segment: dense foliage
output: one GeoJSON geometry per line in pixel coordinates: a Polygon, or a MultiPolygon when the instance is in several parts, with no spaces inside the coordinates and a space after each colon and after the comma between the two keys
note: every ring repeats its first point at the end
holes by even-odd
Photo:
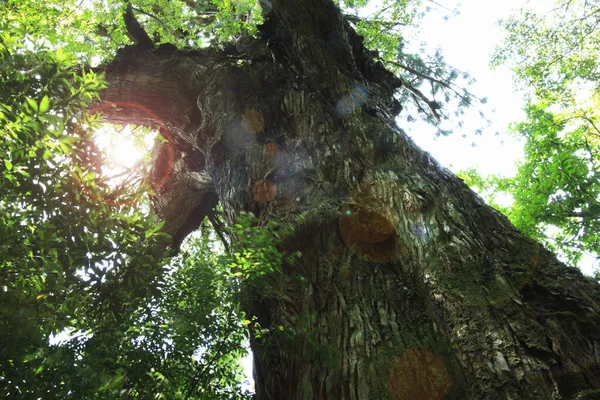
{"type": "MultiPolygon", "coordinates": [[[[57,46],[69,36],[55,36],[39,27],[44,17],[32,3],[31,14],[4,4],[0,41],[0,119],[2,129],[0,175],[0,335],[0,392],[2,396],[24,398],[107,397],[160,395],[183,398],[193,392],[200,398],[234,398],[242,396],[237,388],[242,378],[238,364],[244,338],[242,318],[232,297],[233,290],[226,269],[227,262],[212,257],[208,240],[189,243],[191,257],[162,261],[163,250],[168,240],[148,213],[146,194],[148,190],[142,179],[143,170],[119,174],[118,180],[94,138],[94,128],[98,126],[98,115],[88,115],[81,110],[98,97],[98,90],[103,87],[102,77],[75,64],[76,43],[70,51],[57,46]]],[[[50,14],[49,19],[54,23],[68,16],[50,14]]]]}
{"type": "MultiPolygon", "coordinates": [[[[269,1],[166,1],[158,0],[81,2],[77,0],[57,1],[9,0],[0,4],[0,272],[0,394],[5,397],[30,398],[154,397],[159,398],[244,398],[240,360],[247,346],[247,329],[257,329],[260,335],[268,336],[239,310],[239,296],[276,296],[278,283],[271,280],[285,258],[300,256],[279,253],[277,246],[290,229],[248,217],[220,233],[236,240],[216,239],[217,233],[205,225],[177,257],[164,258],[167,237],[149,214],[148,195],[152,193],[144,178],[148,167],[143,161],[130,168],[115,170],[96,138],[101,117],[87,113],[103,85],[102,76],[91,69],[112,59],[120,47],[133,43],[122,17],[128,5],[155,43],[171,43],[180,48],[224,47],[242,35],[255,33],[269,7],[269,1]]],[[[471,173],[474,184],[510,192],[515,197],[515,207],[508,212],[518,226],[536,238],[546,237],[548,223],[561,229],[556,244],[575,260],[580,251],[598,252],[598,149],[600,142],[595,104],[596,82],[591,35],[582,24],[580,51],[571,52],[568,61],[547,58],[546,31],[529,29],[527,20],[510,20],[507,25],[513,33],[497,60],[516,62],[518,75],[535,88],[528,111],[530,119],[514,129],[527,138],[528,155],[516,179],[485,179],[471,173]],[[592,82],[588,104],[579,103],[570,85],[581,81],[592,82]],[[538,44],[538,52],[521,59],[521,47],[530,41],[538,44]]],[[[421,117],[439,128],[440,133],[450,133],[443,121],[461,126],[459,116],[477,100],[464,88],[470,77],[446,65],[438,52],[429,57],[410,51],[404,31],[414,28],[425,8],[415,1],[384,1],[375,13],[364,13],[365,1],[346,1],[340,4],[377,59],[400,76],[405,85],[397,97],[405,108],[401,116],[411,121],[421,117]]],[[[558,53],[566,45],[559,40],[554,44],[558,53]]]]}

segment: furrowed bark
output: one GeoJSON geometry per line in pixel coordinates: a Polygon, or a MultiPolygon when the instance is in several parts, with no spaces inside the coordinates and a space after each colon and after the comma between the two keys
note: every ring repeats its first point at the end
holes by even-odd
{"type": "Polygon", "coordinates": [[[400,82],[371,59],[357,36],[329,1],[275,1],[261,40],[241,42],[239,55],[129,48],[122,51],[106,73],[110,86],[104,95],[108,120],[160,125],[170,140],[159,149],[152,178],[158,189],[153,208],[170,233],[182,236],[196,224],[186,222],[220,202],[227,220],[231,222],[243,211],[295,224],[295,236],[286,242],[285,251],[301,251],[303,256],[292,265],[285,265],[278,296],[250,298],[245,306],[250,318],[255,316],[266,334],[251,339],[255,360],[256,398],[261,399],[541,399],[600,398],[600,292],[598,283],[557,261],[555,256],[516,230],[505,217],[487,205],[460,180],[416,146],[393,121],[399,108],[391,96],[400,82]]]}

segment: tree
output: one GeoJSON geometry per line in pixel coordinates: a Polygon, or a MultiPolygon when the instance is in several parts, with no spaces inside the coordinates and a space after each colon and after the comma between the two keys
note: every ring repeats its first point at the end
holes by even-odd
{"type": "MultiPolygon", "coordinates": [[[[507,218],[486,204],[461,181],[414,144],[393,120],[400,110],[393,96],[406,83],[385,69],[334,4],[321,0],[263,2],[263,22],[256,38],[243,34],[232,47],[188,50],[167,44],[156,45],[136,19],[131,5],[124,12],[124,27],[137,44],[123,47],[103,70],[107,86],[91,109],[101,111],[105,121],[158,127],[163,138],[155,149],[147,183],[151,188],[151,205],[162,232],[171,235],[175,247],[207,217],[218,225],[219,213],[229,226],[235,283],[241,286],[239,301],[244,311],[254,357],[255,398],[402,399],[600,398],[600,367],[598,358],[600,291],[598,283],[559,262],[554,255],[513,227],[507,218]],[[250,211],[257,219],[243,217],[250,211]]],[[[140,283],[110,276],[107,283],[129,283],[129,288],[114,293],[132,295],[132,301],[116,302],[101,298],[100,306],[120,304],[121,326],[136,326],[140,317],[134,313],[143,297],[161,298],[153,293],[137,293],[140,283]]],[[[146,361],[132,358],[119,365],[107,365],[113,376],[105,390],[114,395],[135,386],[135,397],[149,396],[134,383],[135,369],[146,361]]],[[[118,337],[127,357],[134,354],[132,337],[118,337]]],[[[169,277],[162,270],[146,275],[149,280],[169,277]]],[[[32,108],[42,109],[43,96],[32,108]]],[[[148,249],[164,250],[159,242],[148,249]]],[[[114,336],[104,337],[104,344],[110,344],[114,336]]],[[[149,269],[134,268],[142,276],[149,269]]],[[[154,266],[154,259],[141,264],[154,266]]],[[[176,398],[184,393],[167,393],[176,398]]]]}

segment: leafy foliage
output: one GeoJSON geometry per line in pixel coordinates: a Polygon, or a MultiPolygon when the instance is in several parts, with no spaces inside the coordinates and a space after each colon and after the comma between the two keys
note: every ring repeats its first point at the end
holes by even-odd
{"type": "Polygon", "coordinates": [[[550,112],[540,105],[531,105],[526,109],[528,121],[513,125],[515,133],[525,138],[525,159],[519,164],[517,175],[509,178],[496,176],[482,178],[471,170],[462,174],[468,184],[479,187],[492,203],[502,194],[513,196],[514,202],[511,207],[505,208],[498,206],[513,222],[515,226],[530,236],[545,243],[548,247],[564,255],[569,262],[576,266],[581,259],[582,254],[600,254],[600,243],[598,234],[600,227],[600,191],[598,155],[600,151],[600,142],[586,131],[587,124],[572,124],[575,119],[572,115],[556,114],[550,112]]]}
{"type": "Polygon", "coordinates": [[[512,66],[518,80],[525,84],[537,97],[561,104],[569,104],[576,100],[574,97],[578,89],[589,84],[597,90],[599,79],[597,68],[599,61],[598,45],[600,37],[597,27],[600,18],[598,11],[600,4],[597,0],[590,1],[578,0],[569,1],[563,0],[548,5],[548,12],[536,12],[529,10],[523,10],[501,23],[509,34],[502,46],[498,47],[492,61],[492,65],[507,64],[512,66]]]}
{"type": "MultiPolygon", "coordinates": [[[[39,38],[53,46],[59,46],[85,64],[97,65],[111,60],[118,49],[132,42],[122,17],[127,4],[131,4],[135,16],[156,44],[170,43],[180,48],[222,47],[244,35],[255,35],[259,24],[270,10],[270,1],[241,0],[183,1],[146,0],[89,2],[51,0],[47,2],[9,0],[5,8],[11,18],[19,22],[23,31],[34,40],[39,38]]],[[[476,105],[485,103],[485,99],[474,96],[466,87],[473,82],[468,73],[456,70],[445,63],[440,50],[430,55],[426,53],[422,43],[410,52],[406,50],[407,38],[406,32],[415,31],[420,19],[429,9],[441,6],[434,1],[416,2],[404,0],[384,0],[376,10],[366,16],[359,10],[371,5],[366,1],[343,1],[342,6],[350,9],[350,13],[346,16],[360,34],[366,38],[365,45],[372,50],[374,57],[399,76],[405,84],[398,97],[405,108],[404,116],[408,122],[423,120],[438,128],[438,134],[449,135],[453,129],[463,125],[462,117],[466,110],[473,109],[480,115],[485,115],[476,105]]],[[[483,128],[476,131],[480,135],[483,128]]]]}
{"type": "Polygon", "coordinates": [[[262,11],[257,2],[250,0],[232,2],[228,0],[210,1],[192,1],[138,0],[127,2],[116,0],[83,2],[79,0],[50,0],[46,2],[38,2],[31,0],[8,0],[0,6],[5,20],[11,22],[12,28],[18,36],[29,42],[40,42],[51,48],[61,47],[68,54],[84,64],[95,65],[112,60],[116,51],[134,40],[127,31],[123,16],[129,2],[136,17],[156,44],[170,43],[180,48],[200,48],[210,46],[221,46],[242,34],[255,34],[257,25],[262,22],[262,11]]]}
{"type": "Polygon", "coordinates": [[[466,175],[468,181],[475,183],[494,198],[500,193],[511,194],[515,203],[505,211],[518,228],[562,254],[573,264],[578,264],[583,254],[600,255],[600,138],[598,106],[600,85],[600,75],[596,72],[600,55],[597,26],[600,3],[593,1],[561,1],[547,13],[524,11],[502,22],[509,35],[503,45],[498,48],[493,60],[494,65],[505,63],[512,66],[518,83],[527,89],[527,121],[512,125],[512,133],[525,140],[525,159],[519,166],[517,175],[511,178],[491,177],[486,178],[476,177],[472,171],[466,175]]]}
{"type": "Polygon", "coordinates": [[[244,290],[240,294],[248,296],[258,295],[263,298],[273,297],[281,299],[284,295],[285,281],[288,274],[282,274],[283,264],[292,265],[297,258],[302,256],[298,252],[286,254],[280,249],[285,240],[289,240],[294,231],[292,226],[273,220],[263,223],[253,215],[243,213],[238,218],[235,224],[227,229],[234,242],[234,246],[227,262],[232,272],[233,277],[240,278],[244,283],[244,290]]]}
{"type": "MultiPolygon", "coordinates": [[[[149,396],[176,398],[242,398],[239,359],[244,351],[245,334],[228,276],[211,255],[209,240],[196,245],[190,258],[172,260],[167,265],[162,259],[167,238],[149,215],[145,185],[120,184],[116,188],[104,168],[108,163],[95,141],[93,128],[98,125],[98,116],[88,115],[81,110],[98,97],[98,90],[103,87],[102,77],[75,65],[75,57],[61,47],[52,50],[20,22],[14,9],[3,9],[8,17],[0,23],[0,118],[1,124],[0,165],[0,288],[0,392],[3,397],[41,398],[149,396]]],[[[32,18],[42,17],[34,12],[32,18]]]]}

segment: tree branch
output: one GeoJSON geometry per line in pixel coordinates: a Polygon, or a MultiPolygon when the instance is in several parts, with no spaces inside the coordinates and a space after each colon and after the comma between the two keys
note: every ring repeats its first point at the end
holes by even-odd
{"type": "Polygon", "coordinates": [[[221,222],[217,217],[217,214],[213,211],[213,212],[208,214],[207,216],[209,220],[212,225],[215,232],[216,232],[220,239],[223,244],[227,254],[230,254],[229,244],[228,243],[225,239],[223,234],[223,230],[221,222]]]}
{"type": "MultiPolygon", "coordinates": [[[[400,77],[403,87],[407,88],[413,94],[415,98],[419,97],[418,98],[427,104],[433,116],[434,116],[438,123],[441,121],[441,116],[438,111],[441,107],[437,102],[433,100],[429,100],[421,91],[413,86],[408,82],[401,77],[400,77]]],[[[425,112],[425,110],[417,104],[417,105],[421,111],[425,112]]]]}
{"type": "Polygon", "coordinates": [[[154,42],[150,38],[141,25],[136,19],[133,13],[133,8],[130,2],[129,4],[128,2],[125,12],[123,16],[126,28],[129,35],[132,40],[135,41],[138,46],[142,48],[150,49],[154,47],[154,42]]]}
{"type": "Polygon", "coordinates": [[[179,39],[185,39],[185,35],[183,33],[178,30],[174,29],[163,21],[153,14],[145,11],[137,7],[132,7],[133,10],[137,12],[145,15],[153,19],[163,27],[171,32],[171,34],[179,39]]]}

